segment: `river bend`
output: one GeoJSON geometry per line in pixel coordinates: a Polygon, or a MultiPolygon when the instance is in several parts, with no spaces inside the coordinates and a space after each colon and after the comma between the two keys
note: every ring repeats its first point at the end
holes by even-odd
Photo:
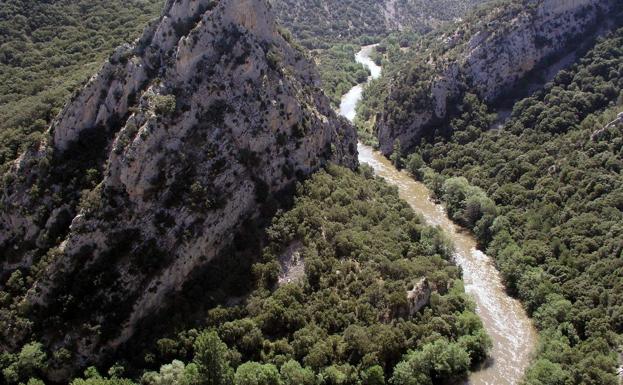
{"type": "MultiPolygon", "coordinates": [[[[466,290],[476,302],[476,310],[493,342],[490,359],[484,367],[470,374],[467,384],[480,385],[514,385],[520,383],[524,372],[530,362],[536,343],[536,333],[531,322],[519,301],[507,295],[499,273],[489,257],[477,249],[476,241],[470,232],[456,225],[449,219],[443,206],[432,201],[430,192],[425,185],[415,180],[405,172],[398,171],[382,154],[363,144],[358,144],[359,162],[370,164],[378,176],[382,177],[389,183],[397,186],[401,197],[409,203],[416,212],[422,215],[428,224],[440,227],[453,242],[455,249],[455,261],[462,269],[466,290]]],[[[355,109],[362,96],[364,85],[357,85],[342,97],[339,113],[353,122],[356,114],[355,109]]],[[[356,56],[357,61],[370,69],[370,79],[380,77],[381,69],[369,57],[375,46],[365,46],[356,56]]]]}

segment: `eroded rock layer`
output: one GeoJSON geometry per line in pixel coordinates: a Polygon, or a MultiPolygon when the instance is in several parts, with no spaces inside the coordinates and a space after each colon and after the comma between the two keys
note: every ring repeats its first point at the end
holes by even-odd
{"type": "MultiPolygon", "coordinates": [[[[605,20],[612,0],[526,0],[514,4],[510,2],[489,10],[479,19],[466,23],[460,23],[452,30],[439,38],[437,44],[432,45],[430,56],[412,69],[403,71],[391,82],[385,110],[377,117],[376,130],[381,149],[386,155],[392,152],[395,141],[399,140],[404,148],[410,148],[431,131],[445,124],[453,107],[466,91],[473,92],[484,102],[494,102],[499,98],[513,92],[514,88],[524,80],[526,76],[552,58],[574,48],[605,20]]],[[[426,57],[427,52],[420,52],[420,58],[426,57]]]]}
{"type": "MultiPolygon", "coordinates": [[[[7,324],[21,324],[13,330],[2,330],[0,346],[10,351],[35,334],[53,350],[65,348],[71,353],[74,366],[84,365],[132,337],[136,323],[159,307],[167,294],[180,288],[192,271],[205,265],[230,243],[240,223],[259,216],[298,181],[331,161],[351,167],[356,165],[356,136],[351,126],[333,112],[326,97],[322,94],[315,68],[305,55],[281,35],[266,0],[168,0],[161,18],[148,27],[136,44],[120,47],[94,77],[73,97],[50,128],[47,141],[23,155],[4,178],[0,214],[0,274],[7,275],[20,268],[29,273],[30,290],[24,296],[18,317],[7,324]]],[[[68,373],[61,365],[49,375],[61,379],[68,373]]]]}

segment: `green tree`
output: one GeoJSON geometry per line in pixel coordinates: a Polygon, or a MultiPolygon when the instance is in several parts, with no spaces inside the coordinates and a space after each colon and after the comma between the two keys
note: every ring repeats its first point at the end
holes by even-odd
{"type": "Polygon", "coordinates": [[[25,377],[29,377],[42,370],[47,366],[47,356],[43,349],[43,345],[38,342],[33,342],[23,346],[18,356],[18,360],[17,362],[20,369],[20,373],[25,377]]]}
{"type": "Polygon", "coordinates": [[[176,109],[176,97],[173,95],[155,95],[153,98],[154,108],[155,112],[159,115],[171,115],[176,109]]]}
{"type": "Polygon", "coordinates": [[[271,364],[262,364],[255,362],[246,362],[237,368],[234,378],[234,385],[282,385],[283,383],[276,367],[271,364]]]}
{"type": "Polygon", "coordinates": [[[113,378],[93,377],[92,378],[82,379],[76,379],[71,382],[71,385],[135,385],[137,384],[128,379],[113,378]]]}
{"type": "Polygon", "coordinates": [[[234,346],[238,351],[244,355],[253,357],[254,354],[260,351],[264,339],[261,331],[253,320],[246,318],[244,319],[227,322],[220,326],[219,333],[225,343],[229,346],[234,346]]]}
{"type": "Polygon", "coordinates": [[[231,384],[233,372],[228,359],[228,349],[226,344],[222,342],[215,331],[205,331],[198,336],[194,345],[194,362],[197,366],[198,378],[198,385],[227,385],[231,384]]]}
{"type": "Polygon", "coordinates": [[[354,367],[348,364],[340,365],[336,365],[334,364],[324,369],[321,374],[322,378],[324,384],[329,385],[355,385],[359,383],[358,374],[354,367]]]}
{"type": "Polygon", "coordinates": [[[391,380],[392,384],[397,385],[428,385],[441,380],[452,380],[466,375],[470,365],[470,358],[468,353],[457,343],[450,342],[444,339],[439,339],[431,343],[427,344],[420,350],[409,353],[406,360],[397,365],[391,380]]]}
{"type": "Polygon", "coordinates": [[[199,377],[197,370],[197,365],[193,363],[186,365],[182,362],[178,360],[174,360],[171,364],[166,364],[161,367],[159,372],[148,372],[143,375],[140,382],[147,385],[191,385],[196,384],[199,377]]]}
{"type": "Polygon", "coordinates": [[[472,334],[460,336],[457,342],[462,349],[468,352],[471,363],[481,362],[486,359],[492,346],[492,341],[483,329],[481,329],[472,334]]]}
{"type": "Polygon", "coordinates": [[[375,365],[365,370],[362,374],[362,380],[364,385],[385,385],[385,380],[383,368],[379,365],[375,365]]]}
{"type": "Polygon", "coordinates": [[[395,139],[393,146],[393,150],[390,159],[395,167],[399,169],[403,168],[402,152],[402,148],[401,143],[399,139],[395,139]]]}
{"type": "Polygon", "coordinates": [[[406,166],[407,170],[414,176],[418,179],[422,179],[421,178],[423,174],[421,168],[425,167],[425,163],[422,158],[422,156],[418,153],[412,153],[407,157],[406,166]]]}
{"type": "Polygon", "coordinates": [[[285,385],[315,385],[315,376],[312,370],[307,368],[303,368],[298,362],[294,360],[290,360],[282,365],[280,372],[285,385]]]}
{"type": "Polygon", "coordinates": [[[17,356],[12,356],[13,362],[3,369],[3,374],[7,383],[14,383],[20,380],[26,380],[32,377],[38,376],[47,366],[47,356],[43,349],[43,345],[38,342],[34,342],[24,345],[17,356]]]}
{"type": "Polygon", "coordinates": [[[538,359],[526,373],[526,384],[531,385],[565,385],[570,377],[568,373],[562,369],[560,365],[544,359],[538,359]]]}

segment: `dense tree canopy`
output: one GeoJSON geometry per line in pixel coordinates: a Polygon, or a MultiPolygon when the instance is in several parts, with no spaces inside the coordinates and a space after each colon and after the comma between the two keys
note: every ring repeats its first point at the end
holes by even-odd
{"type": "Polygon", "coordinates": [[[73,91],[93,74],[115,47],[123,43],[133,41],[143,29],[148,21],[158,16],[164,0],[64,0],[56,1],[16,0],[0,2],[0,165],[15,158],[24,148],[38,140],[39,136],[73,91]]]}
{"type": "Polygon", "coordinates": [[[562,71],[539,92],[517,103],[503,128],[490,130],[492,119],[488,107],[472,95],[466,96],[458,109],[464,112],[450,123],[454,128],[451,138],[438,137],[433,143],[419,145],[416,153],[407,157],[407,166],[415,176],[422,179],[444,200],[452,218],[473,229],[483,247],[494,257],[510,291],[519,297],[533,317],[542,334],[539,357],[527,374],[528,384],[616,384],[617,349],[623,340],[623,204],[623,123],[610,124],[623,109],[623,28],[600,40],[593,49],[570,68],[562,71]]]}
{"type": "Polygon", "coordinates": [[[355,42],[361,42],[361,37],[369,36],[377,39],[385,36],[392,31],[405,30],[412,30],[419,33],[425,33],[445,22],[461,17],[475,6],[484,2],[483,0],[404,0],[398,1],[376,0],[323,0],[313,1],[287,0],[270,0],[273,7],[283,25],[292,31],[302,44],[311,49],[318,48],[329,48],[331,43],[355,42]]]}
{"type": "Polygon", "coordinates": [[[404,0],[400,1],[372,0],[324,0],[312,1],[290,0],[270,0],[279,21],[284,27],[290,30],[299,42],[309,50],[318,63],[325,90],[335,106],[339,106],[340,97],[352,87],[366,79],[360,75],[363,67],[354,62],[354,47],[375,43],[395,32],[423,34],[467,13],[477,5],[483,3],[483,0],[404,0]],[[345,42],[354,46],[344,46],[345,42]]]}
{"type": "MultiPolygon", "coordinates": [[[[426,225],[399,196],[396,188],[373,176],[371,169],[366,166],[357,172],[330,165],[299,187],[294,207],[276,217],[268,231],[269,242],[253,269],[256,285],[240,304],[213,308],[205,313],[200,332],[194,329],[160,337],[155,345],[142,352],[145,359],[142,364],[128,371],[148,385],[183,384],[212,385],[229,384],[246,385],[385,384],[405,385],[414,383],[408,378],[416,372],[421,384],[464,377],[470,368],[486,358],[490,343],[471,301],[465,294],[459,270],[451,261],[452,247],[440,230],[426,225]],[[425,277],[431,290],[429,299],[419,311],[412,311],[406,293],[425,277]],[[298,261],[303,265],[297,274],[291,272],[298,261]]],[[[0,361],[6,381],[14,383],[41,376],[45,367],[52,362],[38,344],[24,346],[23,354],[2,356],[0,361]]],[[[126,384],[123,362],[113,366],[104,377],[91,369],[73,385],[126,384]]]]}
{"type": "Polygon", "coordinates": [[[368,78],[370,72],[363,65],[356,63],[354,59],[355,55],[360,49],[359,45],[351,44],[335,44],[327,49],[320,49],[311,51],[319,70],[325,92],[335,106],[339,106],[341,97],[357,84],[365,82],[368,78]]]}

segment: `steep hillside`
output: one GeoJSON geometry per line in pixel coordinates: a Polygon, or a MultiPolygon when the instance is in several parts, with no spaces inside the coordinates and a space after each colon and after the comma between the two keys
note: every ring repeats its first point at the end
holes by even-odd
{"type": "Polygon", "coordinates": [[[382,151],[386,154],[392,153],[394,144],[398,139],[404,148],[411,148],[422,138],[447,133],[449,120],[458,114],[455,107],[467,92],[473,93],[488,104],[497,103],[515,93],[536,74],[542,75],[547,72],[546,68],[569,52],[582,46],[577,42],[590,41],[594,30],[607,25],[611,6],[615,3],[609,0],[584,0],[571,2],[555,0],[508,2],[482,9],[465,22],[456,24],[442,34],[425,39],[408,53],[400,66],[386,77],[377,105],[382,108],[377,117],[375,130],[382,151]]]}
{"type": "Polygon", "coordinates": [[[67,0],[57,1],[15,0],[0,2],[0,84],[0,166],[14,159],[30,145],[40,139],[41,134],[60,109],[72,92],[92,75],[115,47],[126,41],[131,41],[138,37],[148,21],[158,16],[165,0],[67,0]]]}
{"type": "MultiPolygon", "coordinates": [[[[97,69],[102,61],[120,44],[137,38],[147,22],[159,16],[165,0],[67,0],[57,1],[17,0],[0,3],[0,71],[0,166],[12,161],[29,146],[38,141],[67,98],[97,69]]],[[[482,0],[391,1],[383,8],[378,1],[353,2],[333,1],[323,4],[297,0],[272,0],[273,8],[278,14],[278,21],[294,32],[297,39],[309,47],[323,49],[314,53],[314,57],[319,65],[323,87],[336,106],[343,92],[357,83],[362,67],[354,63],[351,52],[357,45],[343,47],[342,44],[372,42],[369,38],[359,39],[363,35],[370,35],[377,39],[398,28],[398,24],[387,21],[400,18],[401,29],[408,30],[412,27],[418,31],[426,30],[439,21],[461,16],[466,9],[482,0]]]]}
{"type": "Polygon", "coordinates": [[[263,0],[221,1],[169,0],[158,23],[152,24],[134,46],[123,45],[69,102],[48,130],[44,142],[20,156],[3,178],[0,219],[2,288],[12,293],[5,297],[0,344],[3,350],[15,350],[34,337],[54,351],[68,352],[47,372],[50,379],[65,379],[72,369],[96,360],[132,337],[136,323],[157,309],[169,293],[179,289],[191,272],[213,259],[231,240],[242,223],[275,210],[281,194],[288,194],[296,182],[331,161],[351,167],[356,165],[355,133],[346,122],[336,117],[321,91],[313,64],[280,34],[267,3],[263,0]]]}
{"type": "MultiPolygon", "coordinates": [[[[490,344],[470,300],[464,293],[459,269],[451,263],[452,248],[440,230],[427,226],[398,195],[397,190],[374,176],[368,167],[363,167],[356,173],[340,167],[330,166],[300,186],[293,209],[277,216],[268,231],[270,239],[261,260],[252,268],[258,284],[246,301],[238,306],[220,307],[210,310],[201,327],[213,332],[212,340],[222,340],[223,377],[231,376],[235,370],[234,380],[220,382],[240,385],[259,384],[309,385],[332,384],[387,384],[392,376],[396,385],[412,384],[409,379],[416,376],[428,384],[433,379],[456,380],[465,377],[468,369],[485,358],[490,344]],[[269,382],[262,374],[271,373],[269,382]]],[[[201,332],[190,329],[161,339],[142,356],[151,356],[161,371],[144,374],[142,382],[151,385],[168,374],[167,367],[177,360],[192,365],[197,362],[197,340],[201,340],[201,332]]]]}
{"type": "Polygon", "coordinates": [[[366,0],[362,1],[346,0],[324,0],[313,2],[294,0],[270,0],[281,22],[308,48],[324,48],[328,43],[361,42],[364,37],[376,39],[385,36],[392,31],[407,30],[418,32],[426,32],[443,23],[463,16],[476,5],[483,3],[487,0],[366,0]]]}
{"type": "Polygon", "coordinates": [[[398,33],[410,35],[425,33],[456,18],[463,17],[469,10],[487,0],[366,0],[351,1],[337,0],[308,1],[293,0],[271,0],[279,21],[289,30],[302,45],[310,49],[314,58],[320,69],[324,89],[331,99],[335,106],[339,106],[340,97],[354,86],[366,79],[366,75],[361,76],[364,67],[354,61],[353,53],[360,49],[360,46],[375,43],[393,33],[398,33]]]}
{"type": "MultiPolygon", "coordinates": [[[[106,365],[85,370],[83,379],[72,380],[72,385],[151,385],[174,384],[270,385],[381,384],[390,382],[399,385],[418,383],[430,384],[432,380],[456,381],[464,379],[470,369],[486,358],[491,343],[474,311],[474,305],[464,292],[459,270],[451,261],[453,248],[440,229],[427,226],[398,195],[398,190],[375,177],[369,167],[363,166],[356,172],[330,164],[297,188],[295,203],[290,210],[277,215],[268,231],[268,244],[261,254],[257,249],[252,274],[240,273],[238,262],[222,260],[189,286],[186,295],[176,297],[171,306],[140,326],[176,325],[145,340],[128,344],[129,355],[118,354],[106,365]],[[228,286],[242,284],[243,279],[251,281],[251,289],[241,297],[232,298],[228,286]],[[195,311],[208,299],[222,295],[227,301],[204,312],[195,311]]],[[[24,346],[18,354],[2,354],[0,363],[6,382],[16,383],[20,380],[35,384],[69,352],[60,350],[52,353],[36,341],[24,346]]]]}
{"type": "Polygon", "coordinates": [[[618,384],[616,373],[618,354],[623,338],[623,176],[623,114],[623,28],[600,39],[593,49],[567,70],[560,71],[544,89],[516,104],[509,119],[499,129],[489,130],[494,118],[486,103],[473,94],[467,94],[460,104],[461,114],[450,122],[454,133],[448,138],[436,138],[430,143],[416,147],[416,153],[407,156],[406,164],[412,173],[426,182],[446,204],[450,215],[457,221],[473,229],[484,249],[494,257],[509,290],[521,299],[542,333],[537,359],[526,375],[527,384],[618,384]]]}

